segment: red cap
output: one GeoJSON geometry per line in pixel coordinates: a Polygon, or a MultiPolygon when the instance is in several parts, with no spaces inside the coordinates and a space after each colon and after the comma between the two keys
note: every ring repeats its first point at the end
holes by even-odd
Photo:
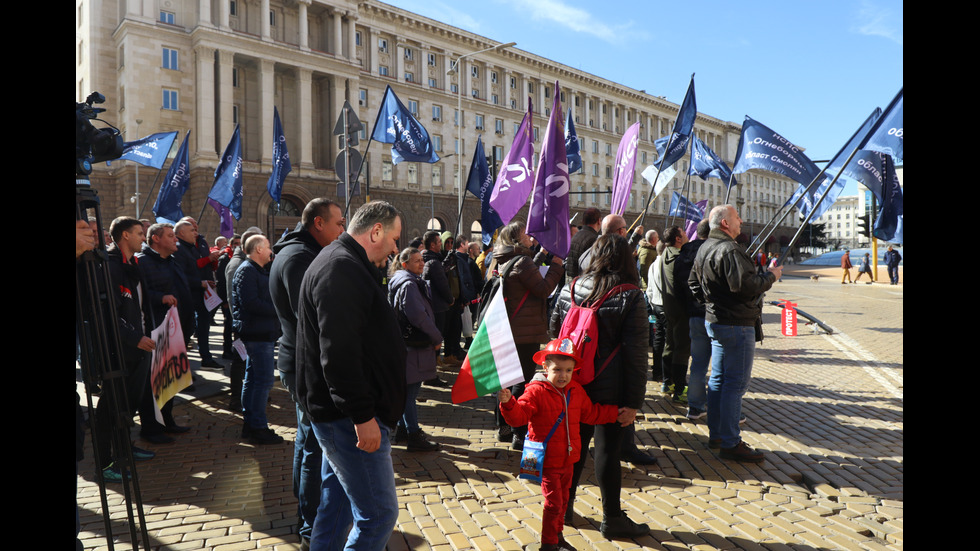
{"type": "Polygon", "coordinates": [[[578,364],[580,359],[570,338],[561,338],[550,341],[543,350],[536,352],[533,357],[533,361],[537,364],[541,365],[547,356],[552,355],[562,355],[573,359],[578,364]]]}

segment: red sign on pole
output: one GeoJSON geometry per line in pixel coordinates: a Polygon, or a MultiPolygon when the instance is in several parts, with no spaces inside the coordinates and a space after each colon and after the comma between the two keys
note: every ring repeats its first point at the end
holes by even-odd
{"type": "Polygon", "coordinates": [[[785,336],[797,336],[797,314],[795,309],[796,303],[793,303],[787,300],[783,300],[784,306],[782,317],[782,334],[785,336]]]}

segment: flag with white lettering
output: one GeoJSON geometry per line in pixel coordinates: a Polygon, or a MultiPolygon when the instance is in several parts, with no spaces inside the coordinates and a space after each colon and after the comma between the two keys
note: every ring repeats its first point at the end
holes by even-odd
{"type": "Polygon", "coordinates": [[[876,238],[892,243],[903,244],[903,193],[891,155],[883,155],[884,161],[884,175],[883,180],[885,185],[883,201],[874,225],[873,234],[876,238]]]}
{"type": "Polygon", "coordinates": [[[569,222],[569,177],[564,138],[564,125],[561,106],[559,83],[555,82],[553,106],[543,140],[540,157],[534,180],[526,233],[536,239],[546,251],[564,260],[568,253],[571,240],[569,222]]]}
{"type": "Polygon", "coordinates": [[[390,86],[387,86],[374,126],[372,134],[372,140],[380,142],[393,144],[391,151],[393,164],[397,164],[403,161],[433,163],[438,162],[440,158],[436,153],[428,132],[424,127],[399,100],[390,86]]]}
{"type": "Polygon", "coordinates": [[[272,170],[267,185],[267,189],[271,197],[275,203],[280,203],[282,189],[285,178],[291,170],[291,164],[284,134],[277,107],[274,106],[273,148],[272,159],[272,170]]]}
{"type": "Polygon", "coordinates": [[[177,154],[171,164],[165,179],[161,186],[157,199],[152,210],[158,223],[165,222],[173,224],[180,220],[184,215],[181,207],[183,195],[189,187],[190,183],[188,145],[190,131],[188,131],[178,150],[177,154]]]}
{"type": "Polygon", "coordinates": [[[704,207],[708,201],[706,200],[696,204],[692,202],[678,192],[673,192],[669,213],[670,216],[675,216],[680,217],[686,220],[694,221],[695,224],[701,221],[704,217],[704,207]]]}
{"type": "Polygon", "coordinates": [[[476,147],[467,182],[466,189],[480,200],[481,206],[481,225],[482,241],[484,245],[489,244],[495,231],[504,224],[489,202],[493,181],[486,158],[482,142],[482,137],[478,137],[476,147]]]}
{"type": "Polygon", "coordinates": [[[534,153],[531,98],[528,97],[528,109],[517,131],[511,148],[506,155],[499,170],[490,200],[491,205],[497,212],[504,224],[508,224],[526,203],[534,182],[534,172],[533,161],[534,153]]]}
{"type": "Polygon", "coordinates": [[[159,169],[163,167],[178,133],[176,130],[171,132],[157,133],[132,142],[123,143],[123,152],[120,160],[129,160],[147,166],[159,169]]]}
{"type": "Polygon", "coordinates": [[[732,171],[737,175],[752,169],[760,169],[784,175],[804,185],[810,184],[820,172],[816,165],[793,143],[764,125],[746,115],[736,155],[736,164],[732,171]]]}
{"type": "Polygon", "coordinates": [[[638,147],[640,123],[636,122],[629,127],[621,139],[617,151],[611,202],[611,213],[621,215],[625,212],[632,188],[635,170],[637,147],[638,147]]]}
{"type": "Polygon", "coordinates": [[[898,162],[903,162],[903,88],[887,107],[875,126],[862,148],[882,152],[891,156],[898,162]]]}
{"type": "Polygon", "coordinates": [[[223,206],[228,207],[236,220],[240,220],[242,213],[243,183],[240,128],[237,124],[233,135],[222,156],[221,161],[215,171],[214,176],[215,180],[209,193],[207,196],[223,206]]]}
{"type": "Polygon", "coordinates": [[[705,180],[712,177],[722,179],[728,185],[730,180],[733,186],[737,184],[732,177],[732,171],[722,159],[701,140],[697,136],[693,136],[692,155],[689,174],[698,176],[705,180]]]}

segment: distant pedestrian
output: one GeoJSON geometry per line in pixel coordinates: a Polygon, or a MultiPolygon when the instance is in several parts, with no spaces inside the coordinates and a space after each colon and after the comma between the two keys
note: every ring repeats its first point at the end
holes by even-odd
{"type": "Polygon", "coordinates": [[[889,246],[885,255],[885,259],[887,267],[891,285],[897,285],[899,281],[899,273],[898,268],[902,258],[901,254],[891,246],[889,246]]]}
{"type": "Polygon", "coordinates": [[[849,250],[845,250],[844,254],[841,260],[841,267],[843,271],[842,280],[841,284],[845,284],[845,279],[847,283],[852,283],[851,279],[850,270],[852,266],[849,255],[849,250]]]}
{"type": "Polygon", "coordinates": [[[857,275],[854,280],[855,285],[863,274],[867,274],[869,280],[866,284],[872,284],[873,280],[869,253],[865,253],[860,262],[859,266],[859,270],[857,275]]]}

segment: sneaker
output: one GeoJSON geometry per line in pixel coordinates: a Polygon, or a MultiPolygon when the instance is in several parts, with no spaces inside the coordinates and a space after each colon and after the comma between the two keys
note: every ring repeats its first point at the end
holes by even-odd
{"type": "Polygon", "coordinates": [[[666,394],[664,395],[669,395],[673,394],[673,390],[674,386],[675,385],[664,382],[661,386],[661,393],[666,394]]]}
{"type": "Polygon", "coordinates": [[[674,393],[671,398],[671,402],[678,403],[684,404],[688,403],[687,394],[687,388],[685,387],[682,393],[678,394],[674,393]]]}
{"type": "Polygon", "coordinates": [[[698,408],[693,407],[689,407],[688,413],[687,413],[686,417],[691,420],[697,420],[706,417],[706,411],[698,408]]]}
{"type": "Polygon", "coordinates": [[[600,527],[601,534],[608,539],[618,538],[620,537],[633,538],[648,534],[650,530],[648,524],[638,524],[627,517],[625,513],[621,512],[619,517],[604,517],[600,527]]]}
{"type": "Polygon", "coordinates": [[[406,449],[411,452],[418,452],[433,451],[439,449],[439,445],[440,444],[426,440],[426,434],[421,429],[413,433],[408,433],[407,438],[407,445],[406,449]]]}
{"type": "Polygon", "coordinates": [[[498,442],[511,442],[513,437],[512,427],[505,425],[503,427],[499,427],[497,433],[497,438],[498,442]]]}
{"type": "Polygon", "coordinates": [[[733,448],[721,448],[719,455],[722,459],[727,459],[744,462],[760,463],[764,461],[764,455],[761,451],[754,450],[742,441],[733,448]]]}
{"type": "Polygon", "coordinates": [[[136,447],[137,446],[131,446],[132,453],[134,460],[143,461],[151,459],[155,457],[155,452],[136,447]]]}
{"type": "MultiPolygon", "coordinates": [[[[123,478],[119,468],[112,463],[102,471],[103,480],[106,482],[112,482],[117,483],[122,482],[123,478]]],[[[127,471],[126,476],[127,481],[132,479],[131,473],[127,471]]]]}
{"type": "Polygon", "coordinates": [[[265,445],[278,444],[284,442],[284,438],[269,428],[258,429],[250,428],[250,433],[248,440],[250,443],[258,445],[265,445]]]}
{"type": "Polygon", "coordinates": [[[443,380],[437,376],[431,379],[424,381],[423,385],[439,388],[445,388],[449,386],[448,382],[443,380]]]}
{"type": "Polygon", "coordinates": [[[407,441],[409,435],[407,431],[407,428],[400,425],[397,425],[393,440],[396,443],[401,443],[407,441]]]}
{"type": "Polygon", "coordinates": [[[631,452],[626,454],[621,458],[635,465],[655,465],[657,462],[657,458],[647,454],[636,448],[631,452]]]}
{"type": "Polygon", "coordinates": [[[524,446],[524,437],[521,435],[515,432],[512,437],[512,442],[511,447],[515,450],[522,451],[524,446]]]}

